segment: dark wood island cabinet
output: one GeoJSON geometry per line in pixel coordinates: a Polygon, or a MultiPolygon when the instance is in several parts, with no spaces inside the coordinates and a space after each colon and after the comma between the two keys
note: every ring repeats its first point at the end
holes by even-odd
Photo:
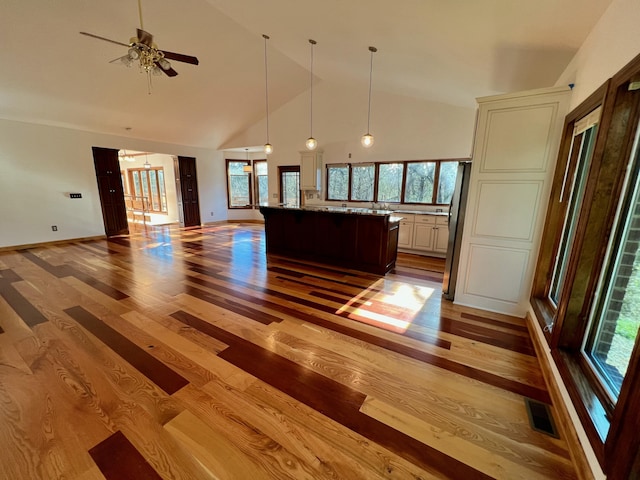
{"type": "Polygon", "coordinates": [[[400,217],[394,215],[391,211],[329,207],[304,207],[298,208],[261,206],[260,210],[265,220],[266,253],[294,258],[310,260],[381,275],[385,274],[395,267],[397,252],[400,217]]]}

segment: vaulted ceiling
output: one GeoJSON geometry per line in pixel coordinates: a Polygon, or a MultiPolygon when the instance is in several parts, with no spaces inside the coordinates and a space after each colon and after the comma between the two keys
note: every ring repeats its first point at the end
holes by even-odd
{"type": "Polygon", "coordinates": [[[172,61],[177,77],[153,77],[152,93],[148,95],[146,77],[139,70],[109,61],[126,54],[126,47],[79,35],[82,30],[128,44],[139,24],[137,0],[60,0],[3,0],[0,9],[0,118],[48,124],[179,144],[215,148],[265,116],[264,52],[262,33],[269,34],[269,102],[272,112],[309,88],[309,38],[316,39],[314,71],[318,81],[368,86],[370,44],[379,48],[374,60],[374,89],[437,102],[473,106],[475,97],[553,85],[611,0],[538,0],[534,2],[499,0],[170,0],[142,0],[144,29],[152,33],[159,48],[199,57],[199,67],[172,61]]]}

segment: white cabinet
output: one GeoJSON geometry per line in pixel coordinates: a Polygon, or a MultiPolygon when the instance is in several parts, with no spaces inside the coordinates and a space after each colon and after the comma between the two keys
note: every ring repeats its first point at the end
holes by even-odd
{"type": "Polygon", "coordinates": [[[433,246],[435,223],[435,218],[429,215],[420,215],[415,220],[413,243],[412,247],[419,250],[430,251],[434,250],[433,246]]]}
{"type": "Polygon", "coordinates": [[[300,190],[307,191],[307,190],[316,191],[321,191],[322,163],[322,152],[314,151],[302,151],[301,153],[300,170],[300,190]]]}
{"type": "Polygon", "coordinates": [[[447,217],[436,217],[436,225],[434,231],[434,238],[433,247],[434,251],[445,254],[447,252],[449,236],[448,219],[447,217]]]}
{"type": "Polygon", "coordinates": [[[476,308],[522,317],[529,311],[529,300],[545,218],[547,201],[553,180],[554,168],[570,94],[568,86],[543,89],[478,99],[479,109],[473,153],[473,158],[456,289],[456,303],[476,308]]]}
{"type": "Polygon", "coordinates": [[[414,225],[413,216],[411,215],[411,220],[403,219],[400,223],[398,241],[398,247],[403,248],[411,248],[412,243],[413,239],[414,225]]]}
{"type": "Polygon", "coordinates": [[[400,228],[398,244],[399,249],[416,253],[421,252],[426,252],[431,255],[438,254],[438,256],[446,254],[448,243],[448,229],[446,216],[440,216],[424,214],[402,214],[403,218],[400,224],[400,228]]]}

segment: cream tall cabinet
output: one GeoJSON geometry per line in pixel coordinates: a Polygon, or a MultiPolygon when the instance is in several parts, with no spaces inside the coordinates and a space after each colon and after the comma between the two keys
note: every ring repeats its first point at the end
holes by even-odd
{"type": "Polygon", "coordinates": [[[317,191],[321,190],[322,167],[323,168],[322,158],[323,153],[319,151],[300,151],[301,158],[300,173],[300,190],[307,191],[317,191]]]}
{"type": "Polygon", "coordinates": [[[528,309],[530,293],[564,119],[567,112],[570,91],[568,87],[537,90],[478,99],[479,111],[473,154],[471,178],[460,257],[455,303],[523,317],[528,309]]]}

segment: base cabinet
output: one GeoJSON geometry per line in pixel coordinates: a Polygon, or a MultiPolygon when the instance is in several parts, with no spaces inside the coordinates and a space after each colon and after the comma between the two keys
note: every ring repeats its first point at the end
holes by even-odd
{"type": "Polygon", "coordinates": [[[395,267],[398,245],[399,219],[388,215],[370,215],[288,208],[270,207],[259,207],[265,219],[266,253],[336,265],[342,268],[354,269],[380,275],[384,275],[395,267]]]}
{"type": "Polygon", "coordinates": [[[449,233],[447,217],[442,215],[408,214],[403,214],[403,219],[400,223],[400,230],[398,242],[398,247],[403,251],[441,256],[445,256],[448,246],[448,239],[449,233]]]}

